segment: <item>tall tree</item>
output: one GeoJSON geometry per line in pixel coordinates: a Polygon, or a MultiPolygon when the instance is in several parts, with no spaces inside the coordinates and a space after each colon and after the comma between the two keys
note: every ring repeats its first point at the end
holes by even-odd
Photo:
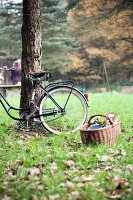
{"type": "Polygon", "coordinates": [[[42,47],[42,41],[41,20],[41,0],[23,0],[23,15],[22,34],[22,82],[21,80],[22,85],[21,90],[21,95],[20,106],[23,107],[28,107],[29,105],[29,101],[31,97],[31,87],[30,82],[26,77],[28,73],[33,72],[37,72],[41,70],[42,47]]]}
{"type": "Polygon", "coordinates": [[[133,47],[132,43],[133,41],[132,20],[133,0],[107,0],[81,0],[78,5],[80,9],[69,13],[70,17],[72,17],[75,22],[73,26],[72,25],[73,32],[77,37],[77,39],[81,48],[79,54],[73,53],[73,62],[70,66],[74,72],[76,70],[76,79],[78,78],[84,80],[85,77],[92,80],[92,81],[101,79],[102,81],[105,76],[101,68],[103,68],[103,64],[106,60],[106,64],[111,80],[114,81],[127,81],[133,77],[133,70],[132,66],[133,62],[133,57],[132,53],[133,51],[133,47]]]}
{"type": "MultiPolygon", "coordinates": [[[[10,64],[13,60],[20,58],[21,54],[21,38],[22,12],[22,3],[16,3],[9,1],[7,1],[2,7],[0,4],[0,63],[2,66],[5,61],[5,63],[9,60],[10,64]],[[7,43],[8,40],[8,45],[7,43]]],[[[11,67],[11,64],[10,65],[11,67]]]]}
{"type": "Polygon", "coordinates": [[[49,71],[54,75],[51,80],[67,78],[64,76],[66,76],[68,69],[68,64],[70,60],[69,53],[77,48],[77,43],[75,39],[69,32],[69,26],[70,28],[69,22],[66,17],[66,13],[67,14],[69,9],[71,9],[70,2],[59,0],[43,0],[44,5],[43,6],[43,11],[42,15],[43,23],[43,35],[42,39],[43,53],[43,57],[42,62],[47,70],[51,70],[49,71]]]}

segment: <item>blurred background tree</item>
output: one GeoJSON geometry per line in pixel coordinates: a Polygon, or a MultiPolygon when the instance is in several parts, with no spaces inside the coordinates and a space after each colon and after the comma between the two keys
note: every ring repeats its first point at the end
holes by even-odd
{"type": "MultiPolygon", "coordinates": [[[[133,28],[132,24],[133,18],[133,0],[89,0],[42,0],[43,2],[42,10],[43,20],[43,51],[42,64],[45,70],[49,70],[53,74],[52,81],[55,80],[70,78],[76,80],[79,84],[87,82],[87,86],[94,83],[101,83],[105,81],[105,76],[104,65],[106,66],[107,72],[111,83],[117,82],[127,84],[132,83],[133,77],[133,28]]],[[[21,32],[22,10],[22,4],[7,0],[1,7],[0,12],[1,17],[0,20],[0,61],[1,65],[8,59],[12,60],[21,57],[21,32]]]]}
{"type": "Polygon", "coordinates": [[[69,67],[77,69],[77,74],[76,78],[80,79],[85,77],[91,81],[101,80],[105,79],[104,75],[103,66],[106,62],[106,66],[108,73],[110,81],[115,82],[120,81],[124,82],[125,81],[133,80],[133,32],[132,20],[133,18],[133,1],[125,0],[119,0],[115,1],[111,0],[105,1],[107,0],[95,0],[91,1],[83,0],[78,3],[78,10],[73,11],[69,12],[69,16],[74,22],[75,26],[71,27],[71,31],[77,37],[80,50],[78,54],[74,54],[73,62],[69,67]],[[75,66],[75,59],[80,65],[76,64],[75,66]],[[82,70],[82,76],[80,75],[82,70]]]}
{"type": "Polygon", "coordinates": [[[22,17],[22,3],[18,3],[16,4],[12,2],[14,1],[7,1],[9,0],[3,1],[1,0],[0,9],[0,65],[5,65],[3,64],[11,65],[12,61],[21,57],[21,35],[22,17]]]}

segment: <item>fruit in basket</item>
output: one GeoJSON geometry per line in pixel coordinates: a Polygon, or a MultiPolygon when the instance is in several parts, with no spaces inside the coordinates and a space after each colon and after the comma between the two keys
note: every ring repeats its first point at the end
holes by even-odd
{"type": "Polygon", "coordinates": [[[102,125],[107,123],[107,119],[105,117],[99,116],[95,118],[93,124],[97,124],[102,125]]]}

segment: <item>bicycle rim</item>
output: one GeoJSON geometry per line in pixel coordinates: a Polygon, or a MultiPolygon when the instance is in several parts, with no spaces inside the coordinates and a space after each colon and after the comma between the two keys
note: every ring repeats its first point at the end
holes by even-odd
{"type": "MultiPolygon", "coordinates": [[[[63,109],[65,105],[66,104],[65,111],[66,111],[65,115],[57,114],[58,115],[46,116],[48,117],[41,116],[40,118],[44,127],[50,132],[57,134],[61,133],[62,132],[69,133],[77,131],[80,127],[80,126],[84,124],[87,118],[88,113],[87,108],[87,104],[84,98],[81,94],[81,93],[76,90],[73,87],[72,92],[70,87],[62,87],[64,86],[57,88],[51,90],[49,93],[58,103],[63,109]],[[67,105],[66,102],[70,93],[71,91],[71,94],[67,103],[67,105]]],[[[58,110],[57,106],[51,101],[51,99],[47,97],[49,96],[45,96],[41,98],[40,105],[39,104],[40,109],[39,111],[40,115],[47,112],[54,110],[54,111],[58,111],[58,110]]]]}

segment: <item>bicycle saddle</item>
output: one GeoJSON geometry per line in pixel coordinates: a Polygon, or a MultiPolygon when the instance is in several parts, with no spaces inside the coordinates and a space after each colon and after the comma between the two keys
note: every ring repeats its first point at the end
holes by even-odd
{"type": "Polygon", "coordinates": [[[46,76],[46,78],[52,77],[51,76],[51,74],[49,72],[45,71],[42,71],[38,72],[33,72],[29,74],[35,78],[40,78],[46,76]]]}

